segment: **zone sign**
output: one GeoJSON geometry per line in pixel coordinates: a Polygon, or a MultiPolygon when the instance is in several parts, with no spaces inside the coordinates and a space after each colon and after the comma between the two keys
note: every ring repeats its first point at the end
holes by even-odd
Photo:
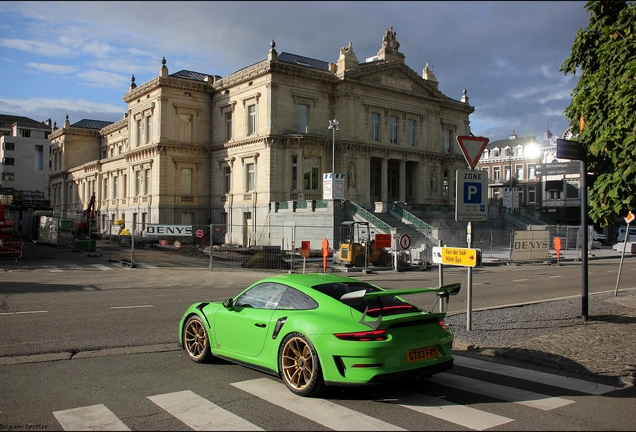
{"type": "Polygon", "coordinates": [[[480,170],[458,169],[456,172],[456,192],[455,219],[459,222],[476,222],[487,221],[488,215],[488,177],[486,171],[480,170]]]}

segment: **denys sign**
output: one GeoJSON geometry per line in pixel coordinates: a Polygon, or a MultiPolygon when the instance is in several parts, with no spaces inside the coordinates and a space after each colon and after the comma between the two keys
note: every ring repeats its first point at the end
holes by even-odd
{"type": "Polygon", "coordinates": [[[549,231],[538,231],[514,230],[513,253],[513,262],[526,261],[547,260],[549,257],[549,245],[550,235],[549,231]]]}
{"type": "Polygon", "coordinates": [[[148,224],[146,228],[146,235],[161,236],[192,236],[193,234],[192,225],[176,225],[154,224],[148,224]]]}

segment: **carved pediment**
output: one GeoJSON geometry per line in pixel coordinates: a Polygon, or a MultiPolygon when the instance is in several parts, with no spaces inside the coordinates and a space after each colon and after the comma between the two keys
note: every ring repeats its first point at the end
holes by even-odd
{"type": "Polygon", "coordinates": [[[389,90],[393,90],[416,94],[416,95],[437,98],[443,98],[443,94],[409,68],[402,64],[390,63],[388,64],[380,64],[376,66],[367,66],[357,71],[357,73],[346,74],[346,78],[357,80],[362,84],[366,84],[383,87],[389,90]]]}

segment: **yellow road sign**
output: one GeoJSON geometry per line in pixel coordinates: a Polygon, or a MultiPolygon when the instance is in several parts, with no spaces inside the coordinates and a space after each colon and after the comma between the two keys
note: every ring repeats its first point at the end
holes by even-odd
{"type": "Polygon", "coordinates": [[[451,265],[475,267],[481,263],[481,249],[462,248],[440,247],[433,247],[433,254],[432,252],[433,263],[447,265],[451,265]]]}

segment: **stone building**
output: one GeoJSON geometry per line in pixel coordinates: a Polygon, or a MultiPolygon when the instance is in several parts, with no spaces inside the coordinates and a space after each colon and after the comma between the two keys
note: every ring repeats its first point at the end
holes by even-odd
{"type": "MultiPolygon", "coordinates": [[[[384,212],[393,201],[439,208],[454,205],[454,172],[466,164],[455,137],[470,134],[469,115],[474,111],[465,92],[458,101],[443,95],[428,63],[420,75],[407,65],[392,27],[384,34],[378,54],[359,62],[351,42],[340,50],[334,63],[276,51],[273,40],[266,59],[224,77],[183,70],[169,75],[165,58],[156,78],[138,86],[133,81],[123,98],[129,108],[121,121],[88,129],[66,124],[51,134],[54,164],[50,187],[60,192],[53,197],[56,212],[81,211],[94,192],[101,221],[122,218],[142,231],[146,223],[207,225],[211,223],[237,226],[236,235],[226,241],[249,244],[248,229],[274,221],[277,208],[297,205],[323,208],[335,213],[338,200],[323,200],[323,174],[333,172],[344,175],[344,198],[369,211],[384,212]],[[332,119],[338,119],[338,132],[327,129],[332,119]]],[[[321,221],[336,224],[332,216],[321,221]]]]}
{"type": "Polygon", "coordinates": [[[488,143],[475,168],[488,172],[489,186],[488,196],[490,205],[501,206],[511,209],[518,209],[522,207],[538,211],[541,205],[542,194],[541,187],[541,178],[535,175],[536,165],[541,164],[542,158],[541,144],[534,136],[518,137],[513,131],[509,138],[488,143]]]}
{"type": "Polygon", "coordinates": [[[14,191],[36,193],[43,200],[49,200],[49,152],[50,146],[49,135],[51,131],[51,125],[34,120],[27,117],[0,114],[0,180],[0,190],[4,190],[7,196],[14,191]]]}

